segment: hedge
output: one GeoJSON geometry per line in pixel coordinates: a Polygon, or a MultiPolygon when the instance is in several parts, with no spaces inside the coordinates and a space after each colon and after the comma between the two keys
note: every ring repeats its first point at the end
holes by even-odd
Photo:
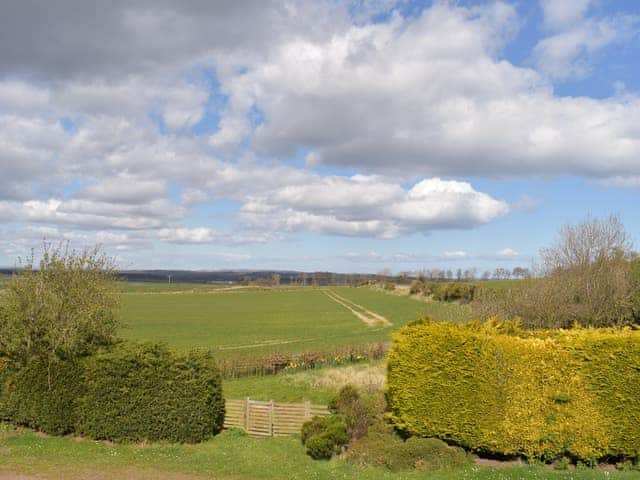
{"type": "Polygon", "coordinates": [[[213,360],[208,354],[199,353],[177,354],[162,345],[122,343],[76,362],[59,362],[53,365],[50,385],[47,376],[47,367],[42,362],[34,361],[6,378],[0,390],[0,413],[12,421],[52,434],[76,433],[90,438],[118,441],[151,441],[196,442],[204,440],[222,429],[224,413],[220,374],[213,360]]]}
{"type": "Polygon", "coordinates": [[[224,415],[224,401],[221,388],[221,377],[211,357],[205,354],[193,353],[186,355],[174,354],[163,345],[145,344],[132,348],[126,345],[102,352],[87,359],[84,374],[85,391],[76,406],[77,416],[76,430],[81,434],[97,439],[120,440],[165,440],[177,442],[198,442],[222,430],[224,415]]]}
{"type": "Polygon", "coordinates": [[[625,458],[640,458],[640,331],[628,330],[586,329],[544,331],[523,331],[513,322],[458,325],[426,321],[406,327],[396,334],[388,358],[388,397],[395,426],[411,435],[434,437],[480,452],[510,456],[518,455],[549,460],[566,455],[575,459],[592,460],[606,457],[625,458]]]}
{"type": "Polygon", "coordinates": [[[54,362],[50,369],[51,375],[50,379],[48,365],[41,360],[35,359],[26,366],[5,376],[2,389],[2,414],[17,424],[27,425],[37,430],[51,434],[63,435],[74,431],[74,406],[78,397],[82,392],[82,368],[80,363],[68,361],[64,362],[54,362]]]}

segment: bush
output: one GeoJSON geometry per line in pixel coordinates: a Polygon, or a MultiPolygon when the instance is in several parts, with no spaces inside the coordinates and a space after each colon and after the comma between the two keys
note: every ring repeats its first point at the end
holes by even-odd
{"type": "Polygon", "coordinates": [[[476,285],[472,283],[460,282],[430,282],[425,285],[425,293],[432,296],[433,299],[437,301],[451,302],[458,301],[464,303],[470,303],[474,298],[476,290],[476,285]]]}
{"type": "Polygon", "coordinates": [[[336,414],[323,417],[314,417],[311,421],[305,422],[302,427],[301,434],[302,441],[307,450],[307,454],[315,459],[329,459],[335,454],[339,454],[343,446],[347,444],[349,440],[347,425],[344,416],[336,414]]]}
{"type": "Polygon", "coordinates": [[[422,293],[425,287],[425,283],[420,280],[413,280],[410,285],[410,289],[409,291],[411,295],[418,294],[422,293]]]}
{"type": "Polygon", "coordinates": [[[463,449],[449,446],[439,439],[412,437],[404,441],[396,435],[391,426],[377,421],[370,429],[367,436],[351,443],[348,452],[348,461],[361,466],[370,466],[383,467],[393,471],[417,468],[426,469],[434,469],[458,467],[468,463],[466,455],[463,449]]]}
{"type": "Polygon", "coordinates": [[[386,404],[382,394],[378,395],[374,394],[366,395],[361,394],[357,388],[351,385],[345,385],[340,390],[336,396],[330,400],[328,407],[332,412],[342,414],[346,420],[350,439],[356,439],[366,436],[370,425],[374,421],[377,416],[381,415],[384,411],[386,404]]]}
{"type": "Polygon", "coordinates": [[[80,360],[55,362],[51,369],[38,359],[9,375],[0,374],[0,381],[4,377],[0,390],[0,415],[18,424],[25,425],[50,434],[78,433],[91,438],[119,441],[164,440],[176,442],[199,442],[222,430],[224,416],[224,401],[222,396],[220,375],[211,356],[194,352],[187,355],[174,354],[164,345],[123,343],[80,360]]]}
{"type": "Polygon", "coordinates": [[[111,349],[102,351],[86,360],[84,376],[85,391],[77,405],[77,432],[92,438],[109,440],[195,442],[204,440],[222,429],[224,416],[224,401],[221,388],[221,378],[213,359],[207,354],[191,353],[187,355],[174,354],[166,346],[154,344],[123,344],[111,349]]]}
{"type": "Polygon", "coordinates": [[[427,322],[407,326],[396,335],[388,359],[388,397],[394,423],[400,429],[412,435],[436,437],[477,451],[510,456],[515,455],[551,460],[566,455],[576,459],[590,460],[607,456],[618,458],[634,458],[640,455],[640,331],[625,330],[585,329],[546,331],[523,331],[513,322],[459,325],[427,322]]]}
{"type": "Polygon", "coordinates": [[[51,434],[65,434],[70,433],[74,430],[75,410],[75,402],[82,393],[83,388],[82,377],[82,366],[76,361],[56,361],[50,367],[39,359],[34,359],[24,367],[16,371],[7,370],[7,375],[0,374],[0,380],[4,377],[3,384],[0,388],[0,415],[18,424],[27,426],[51,434]],[[51,378],[47,377],[50,370],[51,378]]]}

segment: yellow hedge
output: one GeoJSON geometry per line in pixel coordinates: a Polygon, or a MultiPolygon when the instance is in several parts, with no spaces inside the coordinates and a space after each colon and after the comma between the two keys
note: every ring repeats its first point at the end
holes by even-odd
{"type": "Polygon", "coordinates": [[[459,325],[426,321],[405,327],[396,334],[388,357],[388,396],[393,419],[397,427],[413,435],[437,437],[481,452],[549,459],[565,455],[585,460],[607,457],[626,458],[640,457],[640,330],[583,329],[542,331],[523,331],[513,322],[494,322],[459,325]]]}

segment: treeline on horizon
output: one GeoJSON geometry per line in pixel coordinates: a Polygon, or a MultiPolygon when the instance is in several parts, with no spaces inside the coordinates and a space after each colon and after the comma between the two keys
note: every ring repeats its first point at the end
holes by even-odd
{"type": "MultiPolygon", "coordinates": [[[[480,277],[477,269],[426,269],[416,272],[404,272],[394,275],[388,270],[378,273],[339,273],[326,271],[306,272],[282,270],[258,270],[252,271],[242,270],[206,271],[174,270],[122,270],[117,272],[118,277],[123,281],[134,282],[144,282],[214,284],[226,283],[235,284],[247,284],[271,286],[286,285],[316,285],[320,286],[333,285],[361,285],[373,282],[391,282],[401,284],[407,284],[416,279],[423,279],[431,281],[468,281],[516,279],[527,278],[531,275],[529,269],[521,267],[516,267],[511,270],[504,268],[497,268],[493,271],[486,270],[480,277]]],[[[20,270],[19,268],[0,268],[0,275],[10,276],[20,270]]]]}

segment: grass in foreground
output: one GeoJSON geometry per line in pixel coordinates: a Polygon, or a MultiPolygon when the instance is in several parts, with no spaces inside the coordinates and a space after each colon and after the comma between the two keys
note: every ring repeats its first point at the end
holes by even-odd
{"type": "Polygon", "coordinates": [[[307,457],[298,437],[260,439],[249,437],[236,431],[227,431],[207,442],[195,445],[159,444],[137,445],[120,445],[62,437],[41,436],[27,430],[15,430],[10,427],[0,425],[0,471],[53,479],[64,478],[134,478],[174,478],[171,474],[196,476],[185,478],[246,479],[342,479],[383,480],[425,479],[440,480],[467,479],[494,480],[527,479],[565,479],[586,480],[606,478],[628,480],[640,478],[640,474],[631,472],[611,473],[590,470],[582,471],[559,472],[540,467],[515,467],[502,469],[481,467],[470,467],[447,471],[413,471],[393,473],[382,469],[356,467],[340,459],[329,461],[314,461],[307,457]]]}

